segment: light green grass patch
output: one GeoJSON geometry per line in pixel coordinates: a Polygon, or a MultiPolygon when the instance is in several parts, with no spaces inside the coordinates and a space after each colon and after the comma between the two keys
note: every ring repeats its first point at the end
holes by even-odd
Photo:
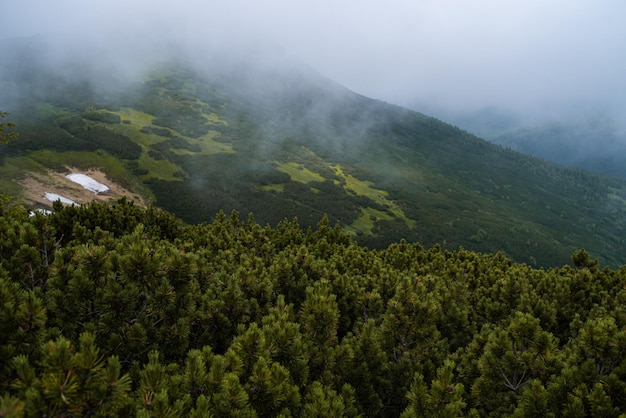
{"type": "Polygon", "coordinates": [[[284,184],[271,184],[267,185],[264,185],[259,187],[260,190],[267,191],[272,191],[276,192],[281,193],[284,191],[284,184]]]}
{"type": "Polygon", "coordinates": [[[138,184],[128,173],[123,163],[117,158],[103,151],[99,150],[94,152],[88,151],[69,151],[60,153],[46,150],[33,152],[30,157],[44,168],[57,169],[61,167],[74,167],[82,169],[99,169],[105,172],[110,179],[126,186],[131,185],[141,194],[145,196],[149,194],[144,186],[138,184]]]}
{"type": "Polygon", "coordinates": [[[613,193],[609,193],[608,196],[609,199],[614,201],[619,202],[625,205],[626,205],[626,200],[617,194],[613,193]]]}
{"type": "Polygon", "coordinates": [[[113,112],[120,116],[122,120],[129,120],[132,125],[139,125],[139,129],[147,125],[151,125],[154,118],[155,117],[151,115],[131,108],[124,108],[117,112],[113,112]]]}
{"type": "Polygon", "coordinates": [[[19,183],[29,172],[44,173],[46,168],[31,158],[24,156],[19,156],[17,157],[9,157],[5,158],[4,162],[0,167],[0,193],[15,196],[17,196],[21,193],[22,187],[19,183]]]}
{"type": "Polygon", "coordinates": [[[371,208],[361,208],[361,215],[351,224],[346,227],[345,230],[352,235],[373,235],[373,229],[377,220],[385,220],[389,221],[395,219],[386,212],[371,208]]]}
{"type": "Polygon", "coordinates": [[[329,166],[335,171],[337,176],[343,178],[345,181],[344,189],[352,192],[355,194],[367,197],[379,203],[383,203],[387,200],[388,192],[371,187],[373,182],[360,180],[349,174],[345,174],[339,164],[329,166]]]}
{"type": "Polygon", "coordinates": [[[609,191],[607,195],[608,199],[611,201],[617,202],[622,204],[626,206],[626,199],[623,197],[625,194],[623,190],[612,187],[608,187],[609,191]]]}
{"type": "Polygon", "coordinates": [[[21,186],[17,183],[1,177],[0,182],[0,194],[3,194],[11,196],[18,196],[21,192],[21,186]]]}
{"type": "MultiPolygon", "coordinates": [[[[192,138],[181,136],[186,139],[189,143],[199,145],[201,150],[199,154],[235,153],[236,153],[231,144],[219,142],[214,139],[220,133],[216,131],[210,131],[206,134],[198,138],[192,138]]],[[[179,155],[186,155],[197,154],[199,153],[183,149],[172,149],[173,152],[179,155]]]]}
{"type": "Polygon", "coordinates": [[[301,164],[294,162],[289,162],[283,163],[275,162],[278,170],[290,176],[291,180],[305,184],[312,182],[324,182],[324,177],[319,174],[312,171],[305,167],[301,164]]]}
{"type": "MultiPolygon", "coordinates": [[[[153,116],[143,112],[128,108],[124,108],[116,113],[124,120],[130,120],[131,124],[119,124],[116,129],[125,134],[142,146],[147,147],[153,144],[165,141],[167,138],[154,134],[149,134],[140,132],[143,127],[151,125],[153,120],[153,116]]],[[[231,153],[236,153],[231,144],[218,142],[214,138],[220,134],[216,131],[210,131],[205,135],[198,138],[192,138],[182,135],[174,129],[167,128],[174,134],[185,139],[190,143],[199,145],[201,149],[200,154],[231,153]]],[[[198,153],[184,149],[172,149],[171,151],[179,155],[189,155],[198,153]]]]}
{"type": "MultiPolygon", "coordinates": [[[[141,127],[146,126],[120,124],[116,126],[116,130],[130,137],[132,141],[141,146],[142,150],[140,157],[137,160],[139,167],[148,170],[148,174],[138,176],[143,180],[152,178],[169,181],[179,181],[182,180],[173,174],[181,171],[178,166],[165,159],[159,160],[155,159],[148,154],[152,144],[159,143],[168,139],[154,134],[146,134],[140,132],[141,127]]],[[[187,150],[178,150],[182,152],[187,150]]]]}
{"type": "MultiPolygon", "coordinates": [[[[22,179],[24,172],[34,172],[45,173],[45,167],[36,160],[27,156],[17,156],[15,157],[8,157],[0,167],[0,171],[3,179],[22,179]]],[[[46,151],[45,154],[53,154],[49,151],[46,151]]]]}
{"type": "Polygon", "coordinates": [[[154,134],[141,132],[141,129],[145,126],[149,126],[152,124],[153,116],[143,112],[138,111],[134,109],[128,109],[126,108],[114,113],[119,115],[124,120],[130,120],[131,124],[121,123],[116,125],[112,129],[127,136],[132,140],[143,147],[146,148],[153,144],[164,141],[167,138],[154,134]]]}
{"type": "Polygon", "coordinates": [[[344,173],[343,170],[339,164],[329,166],[335,171],[337,176],[342,178],[345,182],[344,189],[357,195],[364,196],[385,207],[395,216],[405,222],[409,228],[414,228],[417,223],[413,220],[408,218],[400,207],[392,200],[388,199],[388,192],[383,190],[372,188],[373,183],[369,181],[363,181],[349,174],[344,173]]]}
{"type": "Polygon", "coordinates": [[[44,167],[54,169],[67,166],[76,167],[82,169],[101,169],[107,172],[107,174],[113,177],[123,178],[127,177],[126,170],[120,160],[101,150],[93,151],[75,151],[57,152],[46,150],[42,150],[31,153],[29,157],[44,167]]]}
{"type": "Polygon", "coordinates": [[[220,117],[220,116],[213,112],[207,115],[206,116],[207,120],[212,123],[215,124],[221,124],[225,126],[228,126],[228,122],[220,117]]]}
{"type": "Polygon", "coordinates": [[[148,170],[147,174],[141,176],[142,179],[155,179],[169,181],[181,181],[181,178],[176,176],[175,174],[181,171],[178,166],[165,159],[157,160],[149,156],[144,151],[138,160],[138,163],[141,168],[148,170]]]}

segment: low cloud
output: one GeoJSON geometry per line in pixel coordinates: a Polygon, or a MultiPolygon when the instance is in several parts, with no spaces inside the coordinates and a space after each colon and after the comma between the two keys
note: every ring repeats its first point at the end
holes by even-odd
{"type": "Polygon", "coordinates": [[[262,2],[247,0],[217,1],[184,0],[166,4],[144,0],[128,1],[87,2],[75,0],[7,0],[2,7],[4,19],[0,29],[0,39],[40,34],[55,37],[57,46],[50,51],[50,60],[75,46],[87,46],[93,56],[114,45],[119,58],[118,67],[126,60],[129,73],[142,60],[157,59],[173,48],[191,55],[203,49],[244,49],[255,43],[275,44],[332,79],[361,94],[406,106],[465,110],[491,106],[504,107],[516,112],[556,114],[566,109],[587,107],[609,109],[618,118],[626,115],[623,75],[626,71],[626,31],[622,18],[626,13],[626,3],[618,0],[572,0],[530,1],[513,4],[494,0],[463,2],[453,0],[395,1],[384,3],[371,0],[300,2],[273,0],[262,2]]]}

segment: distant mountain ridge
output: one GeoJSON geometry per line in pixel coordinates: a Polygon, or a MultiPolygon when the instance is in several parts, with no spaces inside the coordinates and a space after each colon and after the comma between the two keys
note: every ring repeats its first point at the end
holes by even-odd
{"type": "Polygon", "coordinates": [[[625,263],[626,182],[558,166],[499,147],[429,116],[358,95],[288,58],[259,60],[194,57],[193,62],[163,57],[150,71],[125,79],[123,74],[96,72],[97,80],[91,77],[92,62],[51,69],[31,56],[24,44],[9,52],[0,70],[0,107],[9,111],[20,132],[20,139],[0,148],[0,192],[23,197],[23,180],[31,173],[64,169],[69,166],[85,169],[98,168],[110,179],[189,222],[209,221],[219,210],[253,214],[258,223],[274,225],[296,216],[302,226],[313,226],[326,214],[363,244],[379,249],[401,239],[455,249],[460,246],[482,252],[502,251],[518,261],[544,266],[564,265],[576,249],[583,247],[604,263],[617,265],[625,263]]]}
{"type": "Polygon", "coordinates": [[[476,111],[453,113],[441,112],[443,119],[494,143],[510,148],[523,153],[568,166],[580,168],[604,175],[626,178],[626,132],[619,129],[612,116],[597,109],[585,114],[580,111],[574,116],[565,114],[553,120],[548,117],[544,120],[526,119],[517,114],[493,107],[488,107],[476,111]]]}

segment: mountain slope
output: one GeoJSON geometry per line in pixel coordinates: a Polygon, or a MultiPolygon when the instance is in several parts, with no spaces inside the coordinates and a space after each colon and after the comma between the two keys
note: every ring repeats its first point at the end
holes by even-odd
{"type": "Polygon", "coordinates": [[[19,68],[6,64],[2,74],[2,107],[10,111],[20,131],[20,139],[1,148],[0,192],[24,196],[22,183],[29,172],[98,168],[110,179],[189,222],[210,221],[219,210],[253,213],[257,222],[274,224],[296,216],[304,227],[315,225],[326,213],[362,243],[378,248],[403,238],[429,246],[438,243],[448,248],[464,247],[485,252],[502,251],[519,261],[546,266],[568,263],[571,252],[582,246],[605,263],[624,264],[624,222],[626,218],[626,182],[546,163],[491,144],[437,120],[409,110],[359,96],[300,65],[284,60],[274,66],[269,58],[262,62],[216,56],[188,63],[179,58],[132,79],[117,78],[115,73],[92,72],[83,65],[71,66],[81,71],[52,71],[29,58],[23,47],[19,68]]]}
{"type": "Polygon", "coordinates": [[[614,116],[597,109],[591,109],[586,112],[578,110],[569,115],[565,114],[554,120],[547,119],[543,121],[537,117],[525,117],[498,108],[488,107],[477,111],[454,113],[433,109],[435,114],[439,114],[442,119],[492,142],[518,151],[564,165],[583,169],[604,175],[626,178],[626,165],[623,157],[626,153],[626,133],[619,126],[614,116]]]}
{"type": "Polygon", "coordinates": [[[585,123],[568,125],[560,123],[550,123],[543,125],[512,130],[504,132],[492,138],[493,142],[511,147],[525,153],[534,155],[569,166],[578,167],[595,172],[626,178],[626,169],[623,157],[626,151],[624,143],[625,135],[619,132],[609,124],[599,124],[585,123]]]}

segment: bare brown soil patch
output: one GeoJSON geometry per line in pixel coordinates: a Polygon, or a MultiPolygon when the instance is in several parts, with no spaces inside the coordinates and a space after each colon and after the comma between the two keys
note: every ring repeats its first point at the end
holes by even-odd
{"type": "Polygon", "coordinates": [[[139,194],[132,192],[109,180],[103,172],[95,169],[83,170],[68,167],[67,171],[61,172],[47,170],[46,173],[29,173],[21,182],[23,189],[23,198],[27,204],[31,204],[36,207],[45,208],[51,208],[53,203],[45,198],[45,193],[53,193],[72,200],[81,205],[95,201],[106,202],[104,201],[116,200],[124,196],[132,200],[139,205],[145,206],[145,202],[139,194]],[[107,192],[97,193],[87,190],[80,184],[72,181],[65,176],[70,173],[85,174],[100,183],[106,185],[109,189],[107,192]]]}

